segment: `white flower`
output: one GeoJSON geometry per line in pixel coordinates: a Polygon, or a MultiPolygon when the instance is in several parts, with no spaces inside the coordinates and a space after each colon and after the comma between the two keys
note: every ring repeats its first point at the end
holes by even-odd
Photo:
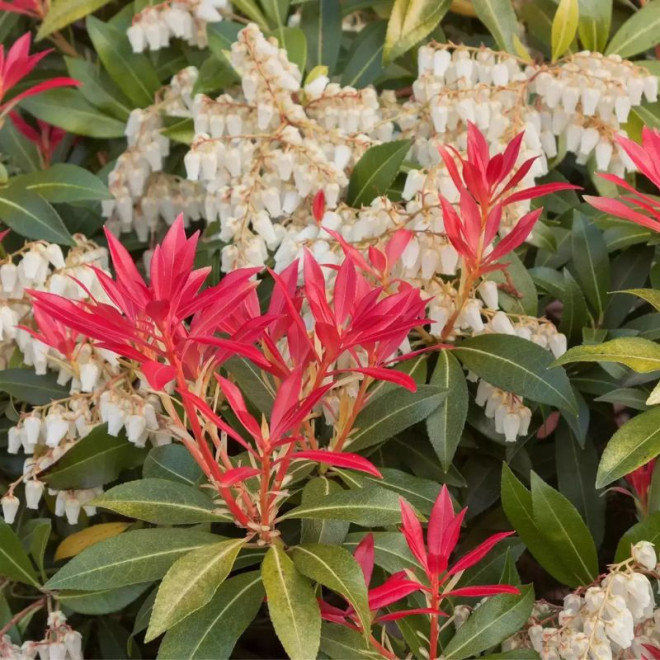
{"type": "Polygon", "coordinates": [[[4,521],[8,524],[12,524],[14,521],[20,504],[19,500],[15,495],[5,494],[0,500],[0,504],[2,508],[4,521]]]}
{"type": "Polygon", "coordinates": [[[648,570],[655,570],[657,563],[657,556],[653,544],[647,541],[640,541],[632,546],[632,557],[639,565],[648,570]]]}

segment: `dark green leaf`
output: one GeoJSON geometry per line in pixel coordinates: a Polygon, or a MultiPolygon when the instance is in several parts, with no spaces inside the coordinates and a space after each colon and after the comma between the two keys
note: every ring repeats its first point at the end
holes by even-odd
{"type": "Polygon", "coordinates": [[[205,660],[209,658],[229,658],[238,639],[256,616],[264,597],[264,592],[260,572],[252,571],[231,578],[224,582],[208,604],[188,617],[168,631],[160,646],[158,656],[161,660],[205,660]]]}
{"type": "Polygon", "coordinates": [[[192,524],[204,522],[217,522],[223,519],[214,512],[214,503],[196,487],[184,485],[168,479],[151,479],[133,481],[116,486],[94,500],[94,505],[117,512],[122,515],[139,519],[155,524],[192,524]]]}
{"type": "Polygon", "coordinates": [[[0,575],[22,583],[39,587],[39,582],[35,570],[27,554],[23,548],[19,539],[8,524],[0,519],[0,575]]]}
{"type": "Polygon", "coordinates": [[[125,586],[155,581],[163,577],[173,563],[180,557],[205,545],[218,542],[222,537],[196,530],[173,528],[147,529],[131,531],[95,544],[76,556],[54,575],[47,584],[48,589],[63,589],[92,591],[102,589],[114,589],[125,586]]]}
{"type": "Polygon", "coordinates": [[[203,474],[201,469],[187,449],[179,444],[171,444],[152,448],[146,458],[143,467],[143,478],[169,479],[175,482],[180,482],[194,487],[199,481],[203,474]]]}
{"type": "Polygon", "coordinates": [[[307,68],[310,72],[314,67],[322,65],[328,67],[329,73],[333,74],[340,48],[342,32],[340,4],[339,0],[320,0],[316,2],[309,2],[304,5],[302,11],[301,27],[305,33],[307,40],[307,68]]]}
{"type": "Polygon", "coordinates": [[[362,88],[374,82],[383,72],[382,61],[382,54],[387,27],[386,21],[376,21],[369,24],[359,32],[348,55],[341,80],[342,86],[349,86],[357,88],[362,88]]]}
{"type": "Polygon", "coordinates": [[[465,366],[492,385],[538,402],[577,412],[577,404],[564,369],[551,368],[552,356],[549,352],[530,341],[510,335],[490,334],[470,338],[458,345],[454,352],[465,366]]]}
{"type": "Polygon", "coordinates": [[[658,548],[658,544],[660,544],[660,512],[652,513],[643,520],[632,526],[621,538],[617,547],[614,561],[621,562],[631,557],[631,547],[640,541],[647,541],[653,544],[658,548]]]}
{"type": "Polygon", "coordinates": [[[82,614],[95,615],[109,614],[121,610],[134,601],[150,587],[149,582],[140,584],[134,584],[114,589],[102,589],[90,591],[71,591],[63,590],[58,592],[58,600],[68,608],[75,612],[82,614]]]}
{"type": "Polygon", "coordinates": [[[0,371],[0,391],[8,393],[20,401],[35,405],[43,405],[48,404],[55,400],[66,398],[69,390],[57,384],[57,378],[55,374],[38,375],[31,369],[13,368],[15,369],[5,369],[0,371]]]}
{"type": "Polygon", "coordinates": [[[0,190],[0,218],[3,222],[17,233],[28,238],[48,241],[65,245],[73,245],[74,241],[56,211],[48,202],[35,192],[18,187],[11,187],[0,190]]]}
{"type": "MultiPolygon", "coordinates": [[[[324,519],[302,519],[301,524],[301,543],[323,543],[329,545],[339,544],[343,541],[350,525],[348,521],[324,519]]],[[[337,483],[324,477],[319,477],[309,480],[302,491],[302,504],[305,505],[311,502],[317,501],[333,493],[340,492],[341,488],[337,483]]]]}
{"type": "Polygon", "coordinates": [[[606,50],[606,54],[617,54],[625,58],[636,55],[660,43],[660,0],[651,0],[626,21],[613,36],[606,50]]]}
{"type": "Polygon", "coordinates": [[[12,187],[25,188],[52,203],[67,203],[83,201],[109,199],[111,196],[109,191],[99,178],[82,167],[66,163],[58,163],[45,170],[17,177],[12,180],[12,187]]]}
{"type": "Polygon", "coordinates": [[[138,448],[128,442],[124,434],[115,437],[108,435],[106,424],[93,429],[60,458],[43,476],[49,487],[56,489],[82,489],[98,487],[114,480],[122,470],[138,465],[143,462],[147,450],[138,448]]]}

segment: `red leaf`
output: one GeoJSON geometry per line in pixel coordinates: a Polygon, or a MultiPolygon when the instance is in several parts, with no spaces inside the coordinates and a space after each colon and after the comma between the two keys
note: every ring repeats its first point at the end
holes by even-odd
{"type": "Polygon", "coordinates": [[[435,614],[441,616],[448,616],[448,614],[442,611],[431,608],[416,608],[414,609],[402,610],[376,617],[376,622],[398,620],[409,616],[423,614],[435,614]]]}
{"type": "Polygon", "coordinates": [[[437,575],[446,568],[446,561],[442,562],[441,555],[443,544],[443,540],[449,526],[454,519],[455,515],[451,497],[445,484],[442,489],[435,502],[430,517],[427,532],[427,540],[429,556],[429,569],[431,573],[437,575]]]}
{"type": "Polygon", "coordinates": [[[478,562],[500,541],[514,533],[513,530],[509,532],[504,532],[493,535],[474,549],[468,553],[452,566],[448,573],[451,575],[458,573],[469,568],[478,562]]]}
{"type": "Polygon", "coordinates": [[[261,473],[258,468],[246,467],[238,467],[227,470],[222,476],[220,483],[222,486],[229,487],[242,482],[261,473]]]}
{"type": "Polygon", "coordinates": [[[176,370],[173,366],[164,364],[154,361],[149,360],[141,363],[141,370],[149,383],[155,390],[161,390],[176,377],[176,370]]]}
{"type": "Polygon", "coordinates": [[[375,546],[373,533],[370,532],[362,539],[356,548],[353,555],[355,559],[361,568],[365,579],[365,582],[368,587],[371,581],[374,565],[375,546]]]}
{"type": "Polygon", "coordinates": [[[377,380],[391,382],[401,386],[413,392],[417,390],[417,385],[413,378],[407,374],[396,370],[382,367],[356,367],[352,368],[334,370],[331,374],[348,373],[361,373],[377,380]]]}
{"type": "Polygon", "coordinates": [[[322,450],[304,450],[293,455],[293,460],[308,460],[325,464],[337,467],[350,469],[367,473],[378,478],[382,478],[382,474],[378,470],[370,461],[363,457],[352,453],[337,452],[322,450]]]}
{"type": "Polygon", "coordinates": [[[324,191],[320,189],[315,195],[313,199],[312,210],[313,208],[313,216],[316,221],[319,222],[321,221],[324,215],[325,211],[325,203],[326,203],[324,191]]]}
{"type": "Polygon", "coordinates": [[[371,611],[375,611],[379,609],[390,605],[421,589],[421,584],[406,578],[405,573],[402,571],[392,575],[380,586],[369,591],[369,607],[371,611]]]}
{"type": "Polygon", "coordinates": [[[402,531],[410,550],[417,559],[422,567],[427,568],[428,563],[422,528],[417,516],[412,508],[404,498],[399,499],[403,526],[402,531]]]}
{"type": "Polygon", "coordinates": [[[510,594],[519,595],[520,591],[517,587],[509,585],[482,585],[484,586],[465,587],[442,593],[442,598],[449,597],[486,597],[501,594],[510,594]]]}

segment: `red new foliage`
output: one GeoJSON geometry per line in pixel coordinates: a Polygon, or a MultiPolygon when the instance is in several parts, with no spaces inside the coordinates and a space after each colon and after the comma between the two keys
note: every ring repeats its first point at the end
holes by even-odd
{"type": "MultiPolygon", "coordinates": [[[[506,532],[493,535],[449,566],[450,559],[458,542],[461,526],[466,509],[455,515],[448,489],[444,485],[432,509],[425,540],[423,529],[413,509],[404,499],[400,500],[402,519],[402,532],[409,548],[423,570],[426,580],[419,579],[410,571],[401,571],[390,576],[382,585],[368,589],[369,605],[374,622],[399,619],[414,614],[429,614],[431,619],[430,658],[437,657],[438,616],[448,616],[439,608],[442,600],[448,597],[487,597],[499,594],[519,594],[519,589],[509,585],[488,585],[452,588],[463,571],[477,564],[500,541],[514,532],[506,532]],[[394,604],[418,590],[426,594],[427,607],[379,614],[378,610],[394,604]]],[[[322,618],[361,631],[361,625],[355,611],[350,605],[343,609],[320,600],[322,618]]],[[[366,585],[370,585],[374,564],[374,536],[368,533],[356,548],[354,555],[364,574],[366,585]]]]}
{"type": "Polygon", "coordinates": [[[15,42],[5,55],[4,45],[0,45],[0,118],[23,99],[43,92],[50,89],[66,86],[79,86],[79,81],[66,77],[57,77],[37,84],[21,92],[10,99],[6,99],[8,92],[18,83],[29,74],[43,58],[53,50],[46,50],[33,55],[29,54],[31,43],[31,33],[26,33],[15,42]]]}
{"type": "Polygon", "coordinates": [[[37,122],[37,130],[29,124],[16,112],[11,112],[10,115],[12,122],[20,132],[23,135],[35,145],[39,151],[44,169],[49,167],[53,155],[58,146],[66,134],[64,130],[51,125],[38,119],[37,122]]]}
{"type": "Polygon", "coordinates": [[[493,247],[493,242],[499,231],[504,207],[517,202],[528,200],[563,190],[580,188],[571,184],[553,183],[538,185],[512,192],[529,171],[535,159],[531,157],[516,168],[524,133],[519,134],[509,143],[504,152],[490,157],[487,140],[476,126],[470,122],[468,129],[468,141],[467,158],[462,157],[453,147],[439,147],[440,153],[454,184],[461,195],[458,212],[444,196],[440,195],[446,234],[452,245],[463,258],[467,266],[477,276],[502,267],[495,263],[524,242],[541,214],[542,208],[526,213],[509,233],[493,247]]]}
{"type": "MultiPolygon", "coordinates": [[[[603,178],[612,182],[628,191],[631,195],[624,195],[617,199],[589,196],[583,197],[589,204],[601,211],[630,221],[660,233],[660,200],[641,193],[622,178],[611,174],[599,174],[603,178]]],[[[644,127],[642,131],[642,145],[622,136],[616,136],[617,143],[624,149],[639,171],[651,181],[656,187],[660,188],[660,130],[644,127]]]]}
{"type": "Polygon", "coordinates": [[[3,11],[25,15],[35,18],[44,18],[46,11],[46,7],[42,1],[43,0],[13,0],[11,1],[0,1],[0,11],[3,11]]]}

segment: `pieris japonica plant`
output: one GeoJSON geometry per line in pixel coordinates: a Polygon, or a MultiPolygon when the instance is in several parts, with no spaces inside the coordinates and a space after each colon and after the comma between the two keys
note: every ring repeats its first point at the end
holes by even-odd
{"type": "Polygon", "coordinates": [[[374,6],[342,0],[0,0],[0,657],[50,660],[92,658],[499,658],[586,660],[660,657],[660,605],[656,546],[660,533],[660,348],[658,62],[660,1],[603,2],[386,0],[374,6]]]}

